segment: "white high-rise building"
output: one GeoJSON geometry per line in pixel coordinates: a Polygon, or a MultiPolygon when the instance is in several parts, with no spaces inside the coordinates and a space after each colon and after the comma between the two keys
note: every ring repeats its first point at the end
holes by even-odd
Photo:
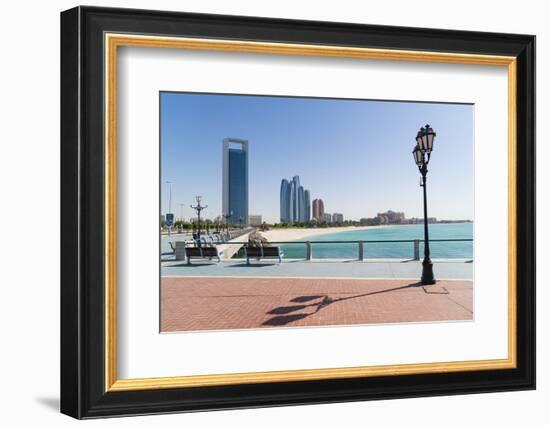
{"type": "Polygon", "coordinates": [[[262,224],[262,216],[260,215],[249,215],[248,219],[250,227],[251,226],[261,226],[262,224]]]}
{"type": "Polygon", "coordinates": [[[344,219],[343,214],[339,213],[333,213],[332,216],[332,222],[335,223],[343,223],[344,219]]]}

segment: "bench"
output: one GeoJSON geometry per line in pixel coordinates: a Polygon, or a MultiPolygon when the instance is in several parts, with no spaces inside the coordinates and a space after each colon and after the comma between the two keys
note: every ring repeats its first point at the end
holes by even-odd
{"type": "Polygon", "coordinates": [[[207,258],[211,261],[214,256],[219,264],[221,262],[221,258],[223,251],[218,249],[216,246],[203,246],[199,247],[186,247],[185,251],[187,259],[187,264],[191,264],[191,257],[198,258],[207,258]]]}
{"type": "Polygon", "coordinates": [[[245,248],[246,254],[247,264],[250,264],[250,258],[256,258],[258,261],[265,258],[278,258],[280,264],[284,255],[283,251],[277,246],[247,246],[245,248]]]}

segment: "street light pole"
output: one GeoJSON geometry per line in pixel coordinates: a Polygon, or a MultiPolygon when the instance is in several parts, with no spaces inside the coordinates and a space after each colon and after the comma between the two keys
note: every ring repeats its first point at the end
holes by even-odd
{"type": "Polygon", "coordinates": [[[416,137],[417,144],[413,150],[414,159],[417,166],[422,177],[423,197],[424,225],[424,259],[422,263],[422,270],[421,283],[427,285],[436,283],[433,271],[433,264],[430,257],[429,236],[427,202],[427,191],[426,187],[428,170],[427,166],[429,162],[433,148],[433,142],[436,134],[430,126],[428,125],[421,128],[416,137]]]}
{"type": "Polygon", "coordinates": [[[424,284],[432,284],[436,283],[436,281],[433,272],[433,264],[430,257],[429,235],[428,222],[427,201],[426,180],[427,168],[425,163],[422,172],[423,201],[424,217],[424,254],[423,267],[421,281],[424,284]]]}
{"type": "Polygon", "coordinates": [[[200,230],[200,215],[202,210],[207,209],[208,205],[203,206],[201,205],[201,201],[202,197],[200,196],[196,196],[196,200],[197,204],[196,206],[190,205],[190,207],[196,210],[197,214],[197,236],[196,238],[199,248],[201,243],[200,238],[201,235],[200,230]]]}

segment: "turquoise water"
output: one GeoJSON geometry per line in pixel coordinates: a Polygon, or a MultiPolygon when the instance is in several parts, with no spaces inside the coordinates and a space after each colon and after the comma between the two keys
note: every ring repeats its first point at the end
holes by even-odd
{"type": "MultiPolygon", "coordinates": [[[[473,235],[473,223],[456,223],[454,224],[430,224],[429,228],[430,236],[430,249],[432,258],[473,258],[473,252],[472,241],[462,242],[437,242],[431,240],[438,239],[471,239],[473,235]]],[[[314,242],[331,241],[383,241],[420,239],[420,255],[422,259],[424,250],[423,237],[423,225],[401,225],[392,227],[371,227],[366,230],[362,229],[315,236],[303,239],[314,242]]],[[[395,243],[364,243],[364,258],[403,258],[408,259],[413,257],[413,242],[402,243],[397,242],[395,243]]],[[[331,244],[325,243],[313,243],[312,248],[313,258],[337,258],[342,259],[347,258],[352,259],[358,257],[358,243],[331,244]]],[[[285,258],[306,258],[305,244],[281,244],[285,258]]]]}

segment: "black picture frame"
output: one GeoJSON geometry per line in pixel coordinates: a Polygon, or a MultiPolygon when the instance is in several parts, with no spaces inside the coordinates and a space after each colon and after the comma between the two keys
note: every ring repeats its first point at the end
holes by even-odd
{"type": "Polygon", "coordinates": [[[89,7],[77,7],[61,13],[61,332],[61,412],[76,418],[81,418],[321,403],[535,389],[535,36],[525,35],[382,26],[154,11],[89,7]],[[104,296],[105,242],[104,196],[105,156],[103,143],[104,129],[104,32],[130,33],[289,43],[512,56],[517,58],[517,336],[517,367],[512,369],[355,378],[131,391],[105,392],[104,296]]]}

